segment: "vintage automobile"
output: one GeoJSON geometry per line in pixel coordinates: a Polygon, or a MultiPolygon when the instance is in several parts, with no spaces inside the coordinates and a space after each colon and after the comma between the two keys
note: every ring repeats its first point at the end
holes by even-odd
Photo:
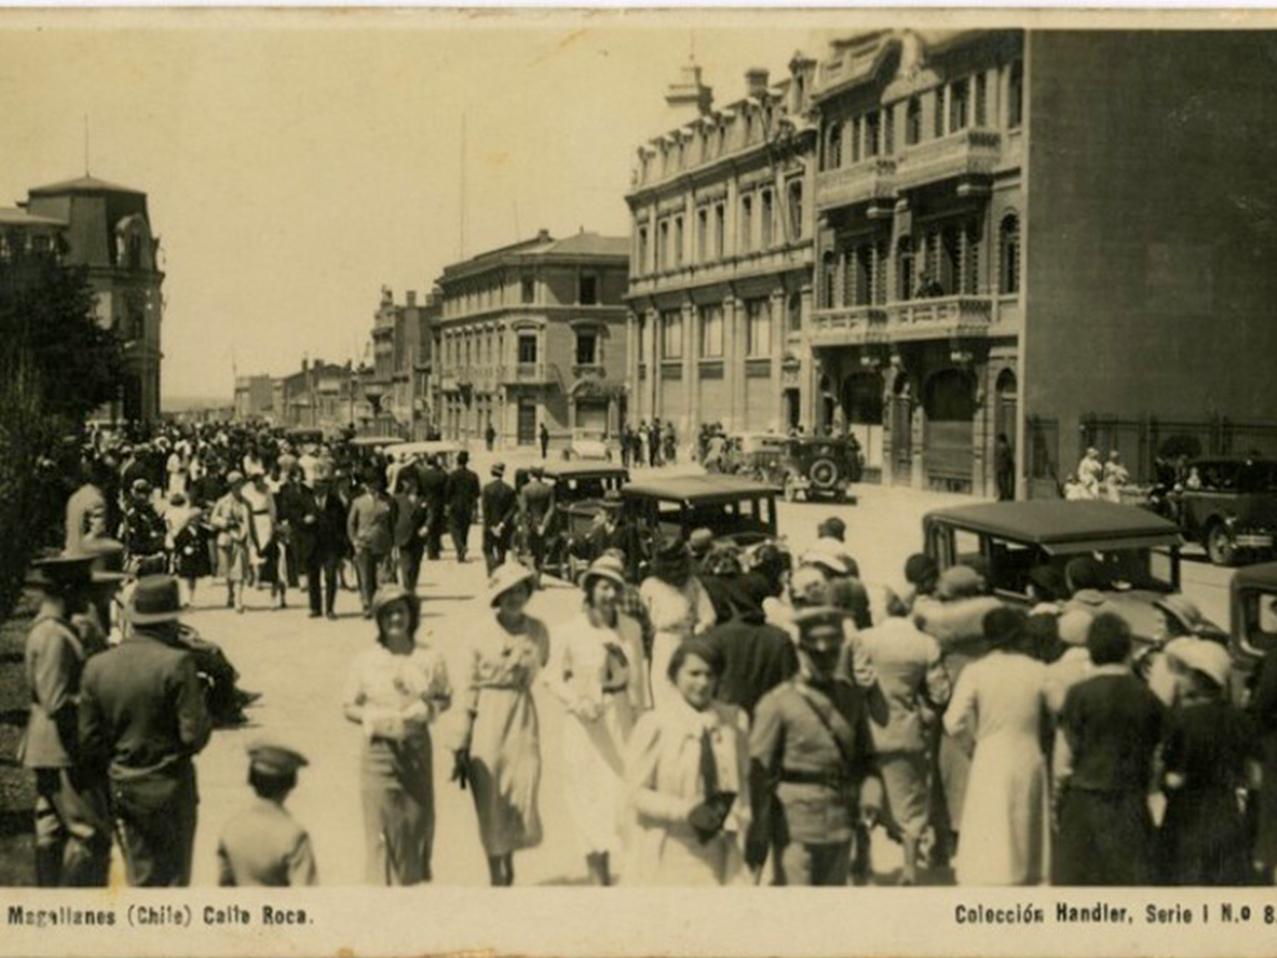
{"type": "Polygon", "coordinates": [[[605,431],[588,429],[577,429],[574,433],[570,444],[566,451],[566,458],[578,460],[611,461],[613,457],[611,448],[605,431]]]}
{"type": "Polygon", "coordinates": [[[783,481],[788,439],[773,433],[743,433],[728,437],[722,465],[722,473],[747,476],[778,485],[783,481]]]}
{"type": "MultiPolygon", "coordinates": [[[[928,511],[923,520],[924,550],[943,570],[978,555],[988,567],[994,594],[1011,603],[1029,605],[1029,572],[1044,563],[1061,570],[1075,556],[1092,555],[1100,560],[1115,588],[1106,593],[1106,604],[1130,623],[1137,639],[1144,647],[1157,646],[1173,635],[1173,625],[1157,604],[1159,600],[1180,590],[1180,532],[1173,522],[1140,508],[1101,501],[1033,500],[975,504],[928,511]]],[[[1218,628],[1206,622],[1205,626],[1224,634],[1218,628]]]]}
{"type": "MultiPolygon", "coordinates": [[[[551,524],[552,540],[548,548],[545,565],[546,571],[572,581],[578,568],[593,558],[589,553],[588,536],[609,492],[622,489],[629,480],[629,472],[622,467],[594,461],[557,461],[544,464],[545,481],[554,489],[555,518],[551,524]]],[[[530,470],[521,468],[516,471],[514,485],[520,491],[530,478],[530,470]]],[[[515,536],[516,552],[526,552],[523,528],[515,536]]]]}
{"type": "Polygon", "coordinates": [[[1249,566],[1234,573],[1230,585],[1230,650],[1239,680],[1235,686],[1245,688],[1250,686],[1264,658],[1277,648],[1277,562],[1249,566]]]}
{"type": "Polygon", "coordinates": [[[777,537],[777,498],[783,491],[778,487],[746,477],[731,475],[697,475],[641,481],[621,488],[622,520],[636,528],[639,555],[628,557],[631,578],[639,578],[644,574],[655,543],[667,535],[689,536],[694,529],[708,528],[719,538],[726,538],[746,548],[777,537]]]}
{"type": "Polygon", "coordinates": [[[1272,556],[1274,552],[1274,535],[1277,531],[1277,460],[1261,458],[1214,457],[1193,460],[1188,463],[1189,475],[1198,477],[1159,499],[1158,510],[1177,521],[1186,540],[1201,543],[1213,564],[1224,566],[1233,565],[1246,559],[1272,556]]]}
{"type": "Polygon", "coordinates": [[[783,490],[786,500],[795,501],[800,495],[808,502],[822,497],[844,502],[849,498],[849,485],[860,480],[863,468],[859,445],[853,438],[799,436],[788,438],[784,462],[783,490]]]}
{"type": "Polygon", "coordinates": [[[295,427],[286,431],[285,438],[294,445],[321,444],[325,439],[324,430],[317,428],[295,427]]]}

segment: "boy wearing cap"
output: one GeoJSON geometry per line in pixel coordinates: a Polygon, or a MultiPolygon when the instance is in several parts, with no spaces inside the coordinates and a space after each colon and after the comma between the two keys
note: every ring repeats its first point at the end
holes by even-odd
{"type": "Polygon", "coordinates": [[[308,765],[307,758],[294,750],[271,740],[259,740],[247,748],[250,760],[248,781],[258,800],[231,818],[223,828],[218,844],[219,886],[308,886],[318,884],[315,860],[309,836],[284,807],[285,800],[296,785],[298,768],[308,765]]]}
{"type": "Polygon", "coordinates": [[[32,697],[28,723],[16,757],[35,773],[36,882],[43,887],[72,886],[85,887],[106,886],[110,848],[110,829],[100,775],[96,777],[81,758],[77,723],[78,697],[87,653],[72,624],[72,616],[84,606],[91,583],[92,556],[54,558],[34,561],[27,583],[41,591],[41,603],[26,641],[24,656],[25,675],[32,697]]]}
{"type": "Polygon", "coordinates": [[[854,684],[835,677],[843,642],[846,613],[829,605],[800,609],[793,618],[799,637],[800,675],[768,692],[758,703],[750,739],[753,820],[746,849],[747,864],[757,873],[771,851],[775,885],[846,885],[851,865],[851,847],[859,819],[876,820],[881,803],[881,789],[871,742],[865,694],[854,684]]]}

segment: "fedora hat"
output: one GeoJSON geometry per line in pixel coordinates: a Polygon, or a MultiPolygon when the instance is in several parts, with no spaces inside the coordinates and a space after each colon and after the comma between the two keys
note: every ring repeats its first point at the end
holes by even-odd
{"type": "Polygon", "coordinates": [[[496,606],[503,595],[512,589],[535,580],[535,572],[517,561],[508,561],[493,571],[488,583],[488,598],[491,606],[496,606]]]}
{"type": "Polygon", "coordinates": [[[32,560],[25,581],[28,586],[48,590],[55,590],[69,587],[90,585],[91,579],[92,556],[73,556],[60,554],[32,560]]]}
{"type": "Polygon", "coordinates": [[[127,615],[130,622],[135,625],[146,625],[177,621],[180,616],[181,606],[178,582],[177,578],[166,574],[156,574],[142,577],[136,583],[127,608],[127,615]]]}

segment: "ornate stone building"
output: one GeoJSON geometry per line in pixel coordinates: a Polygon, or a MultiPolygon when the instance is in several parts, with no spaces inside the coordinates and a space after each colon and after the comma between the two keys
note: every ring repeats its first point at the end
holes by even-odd
{"type": "Polygon", "coordinates": [[[160,239],[153,234],[145,193],[87,176],[30,190],[24,206],[29,214],[66,223],[64,263],[85,267],[97,298],[97,318],[104,326],[114,329],[124,343],[125,381],[120,400],[101,412],[104,417],[129,419],[149,423],[157,421],[160,413],[161,327],[164,304],[161,288],[165,276],[160,266],[160,239]]]}
{"type": "Polygon", "coordinates": [[[702,423],[720,422],[730,431],[782,430],[811,419],[815,385],[802,341],[811,307],[812,195],[816,131],[807,118],[817,61],[795,53],[785,77],[772,85],[765,69],[746,72],[747,96],[715,110],[698,66],[690,63],[665,95],[674,128],[640,147],[631,192],[626,196],[633,220],[628,307],[630,422],[658,418],[673,423],[682,443],[690,441],[702,423]]]}
{"type": "Polygon", "coordinates": [[[543,424],[555,445],[567,443],[575,433],[615,434],[625,414],[624,371],[626,367],[623,302],[629,258],[629,240],[585,232],[556,241],[543,229],[536,237],[447,266],[437,282],[441,310],[434,347],[439,371],[441,431],[447,439],[482,439],[490,422],[502,444],[534,444],[543,424]]]}

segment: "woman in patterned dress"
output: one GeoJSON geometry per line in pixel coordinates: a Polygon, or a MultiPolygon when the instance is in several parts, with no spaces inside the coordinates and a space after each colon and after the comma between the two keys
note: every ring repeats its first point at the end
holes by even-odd
{"type": "Polygon", "coordinates": [[[470,640],[464,723],[452,778],[471,788],[493,886],[513,885],[513,852],[539,845],[543,833],[537,804],[541,769],[538,717],[531,689],[549,654],[549,638],[543,622],[524,613],[536,574],[515,561],[497,568],[489,580],[489,598],[496,615],[477,626],[470,640]]]}
{"type": "Polygon", "coordinates": [[[625,586],[623,562],[605,555],[590,565],[581,579],[586,608],[557,633],[545,677],[547,687],[563,703],[568,717],[562,732],[566,795],[581,842],[592,882],[602,886],[611,884],[611,864],[620,853],[620,817],[623,791],[624,751],[638,715],[651,705],[640,624],[618,610],[618,600],[625,586]]]}
{"type": "Polygon", "coordinates": [[[429,723],[450,704],[451,691],[444,659],[437,650],[414,639],[419,620],[419,599],[397,585],[384,586],[372,603],[378,630],[377,646],[359,655],[352,665],[342,702],[346,718],[362,725],[364,736],[360,772],[366,848],[366,873],[368,884],[407,885],[430,880],[435,815],[429,723]]]}

